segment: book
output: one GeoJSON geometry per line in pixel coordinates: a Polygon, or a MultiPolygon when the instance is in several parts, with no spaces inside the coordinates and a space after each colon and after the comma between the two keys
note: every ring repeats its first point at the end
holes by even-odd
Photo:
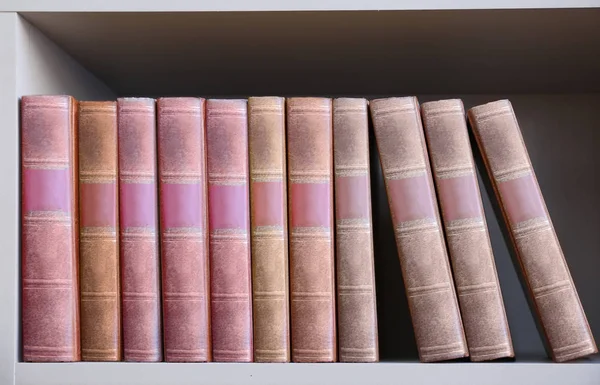
{"type": "Polygon", "coordinates": [[[81,345],[82,361],[120,361],[122,357],[121,318],[121,303],[119,273],[119,237],[118,198],[117,107],[115,101],[80,101],[79,106],[79,179],[80,251],[81,345]]]}
{"type": "Polygon", "coordinates": [[[470,108],[468,112],[469,120],[480,151],[512,245],[516,255],[516,264],[520,268],[533,310],[536,316],[548,354],[555,362],[563,362],[597,353],[597,347],[581,303],[543,197],[512,105],[509,100],[499,100],[470,108]]]}
{"type": "Polygon", "coordinates": [[[425,363],[467,357],[469,353],[442,230],[420,116],[418,100],[414,97],[395,97],[371,100],[370,107],[378,150],[389,202],[403,277],[420,360],[425,363]]]}
{"type": "Polygon", "coordinates": [[[288,193],[289,207],[291,330],[292,362],[333,362],[337,360],[337,345],[336,324],[333,211],[333,147],[332,102],[330,98],[288,98],[287,103],[288,193]]]}
{"type": "Polygon", "coordinates": [[[22,287],[22,332],[23,360],[31,362],[54,361],[79,361],[81,357],[80,345],[78,279],[78,256],[79,250],[77,130],[76,124],[77,104],[73,97],[60,95],[34,95],[21,97],[21,271],[22,287]]]}
{"type": "Polygon", "coordinates": [[[247,100],[209,99],[206,104],[207,124],[207,136],[210,246],[211,318],[213,360],[219,362],[253,362],[252,300],[250,247],[249,240],[249,193],[247,100]]]}
{"type": "Polygon", "coordinates": [[[211,361],[209,293],[209,267],[208,258],[206,148],[205,101],[200,98],[169,97],[157,99],[158,174],[161,252],[164,343],[165,362],[200,362],[211,361]]]}
{"type": "Polygon", "coordinates": [[[373,236],[370,183],[369,158],[368,109],[366,98],[337,98],[333,102],[334,169],[335,173],[336,265],[338,338],[339,361],[344,362],[377,362],[379,356],[376,305],[373,236]]]}
{"type": "Polygon", "coordinates": [[[288,246],[285,123],[285,99],[278,97],[250,97],[248,100],[249,132],[251,235],[253,302],[254,360],[258,362],[290,362],[288,246]]]}
{"type": "Polygon", "coordinates": [[[463,104],[459,99],[425,102],[421,107],[425,134],[449,251],[459,303],[471,360],[482,361],[514,356],[512,341],[497,274],[478,184],[476,170],[471,149],[463,104]]]}
{"type": "Polygon", "coordinates": [[[125,361],[153,362],[162,361],[162,332],[160,290],[160,268],[158,230],[156,127],[155,100],[148,98],[118,98],[119,199],[120,215],[120,240],[123,348],[125,361]]]}

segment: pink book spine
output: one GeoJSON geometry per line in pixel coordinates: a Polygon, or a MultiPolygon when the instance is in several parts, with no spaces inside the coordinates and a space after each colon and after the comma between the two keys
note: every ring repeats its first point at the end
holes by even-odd
{"type": "Polygon", "coordinates": [[[157,229],[158,225],[157,192],[156,178],[157,174],[155,104],[154,99],[138,98],[120,98],[118,102],[119,178],[121,273],[123,339],[124,361],[152,362],[162,361],[159,260],[157,229]]]}
{"type": "Polygon", "coordinates": [[[45,361],[80,361],[80,346],[78,286],[78,188],[77,133],[75,120],[76,101],[68,96],[23,96],[21,103],[22,120],[21,125],[21,207],[22,329],[23,357],[24,361],[40,362],[45,361]]]}
{"type": "Polygon", "coordinates": [[[249,189],[247,100],[218,100],[212,99],[207,101],[207,133],[209,208],[211,295],[211,317],[213,360],[221,362],[251,362],[253,358],[251,267],[249,237],[249,189]]]}
{"type": "Polygon", "coordinates": [[[206,158],[204,99],[194,98],[161,98],[157,102],[161,240],[162,282],[165,358],[166,362],[201,362],[210,360],[210,340],[208,295],[209,291],[207,235],[206,158]]]}

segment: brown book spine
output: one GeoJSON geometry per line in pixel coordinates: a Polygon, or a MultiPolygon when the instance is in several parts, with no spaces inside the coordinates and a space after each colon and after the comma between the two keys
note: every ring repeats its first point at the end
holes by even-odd
{"type": "Polygon", "coordinates": [[[285,99],[277,97],[252,97],[248,99],[249,117],[250,188],[251,208],[251,230],[253,303],[254,357],[255,362],[290,362],[288,264],[286,171],[285,124],[285,99]]]}
{"type": "Polygon", "coordinates": [[[21,101],[21,219],[22,329],[23,361],[80,361],[80,343],[78,281],[79,226],[78,219],[78,166],[76,108],[76,102],[71,96],[24,96],[21,101]]]}
{"type": "Polygon", "coordinates": [[[287,104],[288,181],[290,226],[290,273],[292,362],[333,362],[337,359],[336,336],[334,248],[333,225],[333,149],[332,100],[327,98],[289,98],[287,104]]]}
{"type": "Polygon", "coordinates": [[[431,165],[438,194],[455,282],[471,360],[482,361],[514,356],[509,326],[506,316],[482,203],[467,128],[464,108],[461,100],[454,99],[424,103],[421,108],[423,117],[424,129],[431,160],[431,165]]]}
{"type": "Polygon", "coordinates": [[[156,362],[162,360],[162,343],[160,297],[160,268],[158,238],[157,166],[155,100],[146,98],[119,98],[118,103],[119,178],[121,283],[124,361],[156,362]]]}
{"type": "Polygon", "coordinates": [[[538,317],[547,350],[553,360],[561,362],[587,356],[598,352],[597,347],[571,276],[534,172],[512,105],[508,100],[500,100],[471,108],[468,115],[472,127],[505,221],[533,305],[533,309],[538,317]]]}
{"type": "Polygon", "coordinates": [[[367,99],[355,98],[339,98],[334,100],[333,107],[335,190],[337,299],[339,358],[341,362],[378,362],[378,345],[374,263],[369,161],[368,112],[367,99]]]}
{"type": "Polygon", "coordinates": [[[209,205],[211,305],[211,319],[213,359],[218,362],[253,362],[252,306],[251,267],[249,237],[248,231],[250,226],[249,209],[249,188],[247,100],[209,99],[206,106],[207,120],[207,138],[209,205]]]}
{"type": "Polygon", "coordinates": [[[121,324],[120,301],[118,224],[118,193],[117,114],[116,101],[94,102],[79,102],[79,147],[80,241],[81,335],[82,361],[121,361],[121,324]]]}
{"type": "Polygon", "coordinates": [[[374,99],[370,104],[376,139],[395,231],[397,247],[420,359],[424,362],[429,362],[468,357],[467,345],[440,221],[421,121],[418,102],[415,97],[374,99]]]}
{"type": "Polygon", "coordinates": [[[165,361],[170,362],[200,362],[209,361],[211,357],[210,333],[208,252],[206,156],[205,123],[205,100],[198,98],[162,98],[157,100],[158,160],[162,277],[164,339],[165,361]]]}

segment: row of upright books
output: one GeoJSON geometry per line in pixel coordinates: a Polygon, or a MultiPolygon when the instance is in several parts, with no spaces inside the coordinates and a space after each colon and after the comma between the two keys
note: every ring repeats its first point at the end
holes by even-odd
{"type": "Polygon", "coordinates": [[[369,109],[385,183],[420,361],[430,362],[469,357],[474,362],[515,356],[482,205],[467,124],[467,116],[504,216],[550,356],[559,363],[597,353],[596,345],[546,208],[510,102],[501,100],[472,108],[466,115],[461,100],[454,99],[419,104],[415,96],[368,100],[360,98],[258,97],[237,100],[190,98],[122,98],[115,101],[77,101],[68,96],[24,96],[21,101],[22,207],[22,344],[24,361],[313,362],[375,362],[379,360],[369,164],[369,109]]]}

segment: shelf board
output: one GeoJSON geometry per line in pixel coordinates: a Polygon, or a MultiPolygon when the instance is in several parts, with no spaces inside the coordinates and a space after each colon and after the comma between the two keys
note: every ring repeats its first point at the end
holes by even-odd
{"type": "Polygon", "coordinates": [[[600,8],[594,9],[427,11],[301,12],[201,12],[181,13],[159,12],[76,13],[64,12],[24,12],[22,16],[119,95],[128,96],[175,96],[200,94],[204,96],[289,95],[329,95],[333,96],[410,94],[477,93],[543,93],[600,92],[600,54],[600,8]]]}
{"type": "Polygon", "coordinates": [[[199,385],[203,384],[218,385],[234,384],[239,385],[311,385],[334,384],[353,385],[404,384],[425,385],[429,384],[462,385],[476,384],[497,385],[554,385],[597,385],[600,381],[600,362],[592,361],[562,364],[533,362],[475,363],[447,363],[427,364],[415,362],[363,364],[291,364],[175,363],[16,363],[16,385],[115,385],[119,384],[138,385],[199,385]]]}
{"type": "Polygon", "coordinates": [[[139,11],[158,12],[229,11],[303,11],[326,10],[392,10],[447,9],[516,9],[539,8],[588,8],[600,6],[600,2],[596,0],[480,0],[354,0],[294,0],[287,1],[265,0],[223,0],[219,1],[209,0],[172,0],[168,1],[148,0],[55,0],[51,2],[44,0],[0,0],[0,11],[63,11],[94,12],[139,11]]]}

